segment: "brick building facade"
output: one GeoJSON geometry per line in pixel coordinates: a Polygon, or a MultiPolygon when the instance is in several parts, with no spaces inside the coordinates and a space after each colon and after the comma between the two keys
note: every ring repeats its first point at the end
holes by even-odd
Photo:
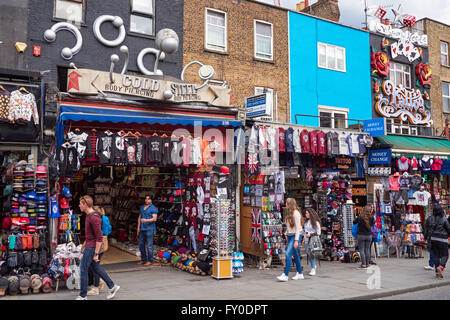
{"type": "Polygon", "coordinates": [[[450,49],[450,25],[449,25],[426,18],[417,22],[418,27],[423,28],[424,32],[428,37],[429,57],[429,61],[432,71],[431,93],[430,93],[434,123],[434,126],[441,134],[445,127],[445,118],[450,119],[450,106],[446,109],[443,104],[443,100],[447,95],[443,92],[444,86],[450,87],[450,59],[448,53],[450,49]],[[441,62],[441,42],[447,49],[447,53],[446,64],[441,62]]]}
{"type": "MultiPolygon", "coordinates": [[[[216,70],[214,79],[226,81],[232,90],[232,103],[236,106],[244,104],[245,97],[253,96],[261,88],[273,89],[274,103],[272,120],[282,122],[289,122],[289,60],[287,10],[285,9],[249,0],[235,0],[231,1],[211,0],[184,1],[184,14],[183,65],[196,60],[210,65],[216,70]],[[271,58],[263,59],[256,57],[255,42],[255,28],[257,21],[261,21],[262,26],[271,26],[272,36],[272,45],[271,58]],[[217,24],[224,24],[225,36],[225,46],[219,50],[207,48],[207,12],[213,16],[209,22],[213,24],[217,22],[216,17],[223,20],[217,24]]],[[[197,68],[192,68],[186,71],[185,81],[198,81],[197,68]]]]}

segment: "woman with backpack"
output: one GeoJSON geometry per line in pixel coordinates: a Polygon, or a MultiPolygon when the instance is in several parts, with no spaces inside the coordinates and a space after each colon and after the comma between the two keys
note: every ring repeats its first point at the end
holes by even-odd
{"type": "MultiPolygon", "coordinates": [[[[306,221],[303,227],[304,231],[305,239],[304,237],[305,244],[305,248],[309,259],[311,263],[311,270],[309,275],[313,276],[316,275],[316,264],[315,255],[310,252],[310,246],[311,238],[315,236],[320,236],[321,232],[321,228],[320,219],[316,211],[310,207],[305,210],[305,215],[306,221]]],[[[320,237],[319,240],[320,242],[320,237]]]]}
{"type": "Polygon", "coordinates": [[[429,245],[434,257],[434,265],[436,274],[436,278],[443,278],[443,272],[445,268],[448,257],[448,238],[450,235],[450,228],[449,221],[446,219],[443,208],[438,205],[433,208],[433,215],[427,218],[425,225],[424,231],[424,235],[429,245]]]}
{"type": "Polygon", "coordinates": [[[375,220],[372,214],[371,206],[365,206],[361,214],[354,220],[353,224],[358,224],[357,232],[358,246],[360,254],[361,260],[361,266],[357,269],[367,269],[370,261],[370,247],[372,240],[372,234],[371,227],[375,224],[375,220]]]}
{"type": "Polygon", "coordinates": [[[301,235],[302,231],[303,219],[301,215],[300,211],[294,198],[287,198],[286,203],[287,211],[285,219],[285,223],[287,227],[287,233],[286,262],[285,269],[283,274],[277,277],[278,281],[287,282],[289,273],[292,263],[292,257],[294,257],[295,265],[296,263],[297,273],[291,280],[295,280],[304,279],[300,258],[299,247],[299,243],[301,243],[301,235]]]}
{"type": "MultiPolygon", "coordinates": [[[[91,280],[92,277],[92,282],[93,286],[91,288],[87,293],[88,296],[95,295],[99,295],[99,294],[102,290],[106,284],[99,276],[94,270],[94,268],[92,264],[91,265],[89,269],[89,279],[91,280]]],[[[101,252],[98,257],[98,264],[100,264],[102,256],[103,256],[104,252],[106,252],[108,248],[108,237],[107,235],[103,235],[103,246],[101,252]]],[[[105,211],[103,207],[98,206],[94,206],[94,210],[98,212],[102,215],[102,220],[106,218],[107,219],[109,219],[105,215],[105,211]]]]}

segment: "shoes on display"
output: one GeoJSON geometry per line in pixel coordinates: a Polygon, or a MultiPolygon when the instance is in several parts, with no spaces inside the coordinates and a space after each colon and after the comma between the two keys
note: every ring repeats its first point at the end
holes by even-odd
{"type": "Polygon", "coordinates": [[[304,278],[303,274],[301,274],[297,273],[292,279],[293,280],[303,280],[304,278]]]}
{"type": "Polygon", "coordinates": [[[278,280],[282,282],[287,282],[288,280],[288,276],[283,273],[283,274],[277,277],[278,280]]]}

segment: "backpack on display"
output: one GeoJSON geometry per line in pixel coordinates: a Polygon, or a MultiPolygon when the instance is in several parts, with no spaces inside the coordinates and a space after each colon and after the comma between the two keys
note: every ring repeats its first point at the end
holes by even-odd
{"type": "Polygon", "coordinates": [[[32,253],[29,251],[25,251],[23,254],[24,261],[24,265],[29,267],[30,266],[32,265],[32,253]]]}
{"type": "Polygon", "coordinates": [[[23,250],[23,243],[22,238],[19,234],[17,237],[16,235],[15,246],[15,250],[23,250]]]}
{"type": "Polygon", "coordinates": [[[308,251],[309,251],[309,255],[312,256],[316,258],[320,258],[322,255],[322,245],[321,241],[320,236],[316,235],[315,236],[311,236],[309,240],[308,251]]]}
{"type": "Polygon", "coordinates": [[[39,253],[35,250],[34,250],[31,255],[31,261],[32,265],[36,265],[39,264],[39,253]]]}
{"type": "Polygon", "coordinates": [[[21,252],[17,252],[17,266],[21,267],[22,265],[23,267],[24,261],[23,253],[21,252]]]}
{"type": "Polygon", "coordinates": [[[13,250],[15,249],[16,237],[15,235],[10,235],[9,238],[9,249],[13,250]]]}
{"type": "Polygon", "coordinates": [[[33,242],[32,240],[33,244],[33,249],[38,249],[39,247],[39,235],[37,234],[33,234],[32,238],[33,242]]]}
{"type": "Polygon", "coordinates": [[[39,256],[39,265],[44,266],[47,264],[47,251],[44,249],[42,249],[39,256]]]}
{"type": "Polygon", "coordinates": [[[9,252],[8,255],[7,260],[8,266],[9,268],[13,268],[17,267],[18,263],[17,253],[15,252],[9,252]]]}

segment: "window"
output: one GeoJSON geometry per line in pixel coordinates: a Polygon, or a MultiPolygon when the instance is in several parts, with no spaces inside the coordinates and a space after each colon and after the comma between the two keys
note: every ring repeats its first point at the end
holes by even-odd
{"type": "Polygon", "coordinates": [[[348,128],[348,123],[347,119],[348,115],[348,109],[346,108],[319,106],[319,127],[338,128],[348,128]]]}
{"type": "Polygon", "coordinates": [[[205,48],[225,52],[227,49],[227,35],[226,16],[225,12],[210,9],[206,9],[206,20],[205,43],[205,48]]]}
{"type": "Polygon", "coordinates": [[[154,0],[131,0],[130,28],[130,31],[136,33],[152,36],[155,34],[154,4],[154,0]]]}
{"type": "Polygon", "coordinates": [[[400,121],[400,120],[396,118],[397,119],[386,119],[386,128],[387,133],[401,134],[408,135],[412,135],[417,136],[419,132],[418,131],[419,126],[414,126],[410,124],[407,122],[400,121]]]}
{"type": "Polygon", "coordinates": [[[268,106],[269,114],[268,116],[256,117],[254,119],[268,121],[273,121],[273,106],[276,105],[276,94],[274,94],[274,90],[270,88],[260,87],[255,87],[255,95],[259,95],[265,93],[267,93],[267,100],[266,102],[268,106]]]}
{"type": "Polygon", "coordinates": [[[77,22],[79,23],[84,22],[84,13],[83,15],[84,0],[55,0],[54,5],[54,18],[63,19],[72,22],[77,22]]]}
{"type": "Polygon", "coordinates": [[[391,62],[390,67],[390,80],[394,82],[395,85],[401,85],[406,88],[410,88],[411,86],[411,81],[410,66],[408,65],[398,63],[394,62],[391,62]]]}
{"type": "Polygon", "coordinates": [[[323,43],[318,42],[318,65],[319,67],[338,71],[345,72],[346,70],[345,48],[323,43]]]}
{"type": "Polygon", "coordinates": [[[442,65],[449,66],[448,46],[448,43],[442,41],[440,42],[441,58],[441,63],[442,65]]]}
{"type": "Polygon", "coordinates": [[[255,20],[254,27],[255,36],[254,40],[255,46],[255,58],[270,60],[274,59],[273,58],[273,35],[272,24],[266,22],[255,20]]]}
{"type": "Polygon", "coordinates": [[[443,111],[446,112],[450,112],[450,83],[442,82],[442,88],[443,106],[443,111]]]}

